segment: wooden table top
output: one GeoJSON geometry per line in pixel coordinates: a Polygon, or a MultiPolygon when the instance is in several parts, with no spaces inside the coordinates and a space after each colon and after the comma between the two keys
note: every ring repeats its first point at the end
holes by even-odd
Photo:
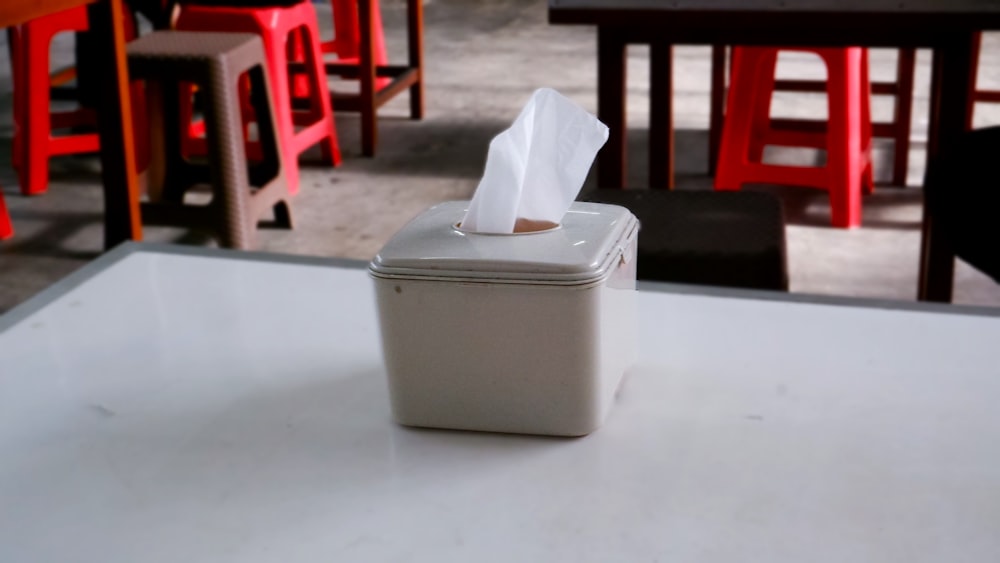
{"type": "Polygon", "coordinates": [[[549,0],[549,18],[551,23],[566,23],[669,27],[673,29],[717,27],[740,28],[763,26],[769,29],[779,29],[787,33],[794,32],[794,27],[807,24],[812,28],[837,28],[841,32],[853,29],[880,30],[891,34],[900,27],[914,31],[920,27],[925,33],[936,32],[1000,29],[1000,3],[993,0],[812,0],[549,0]]]}
{"type": "Polygon", "coordinates": [[[650,10],[676,12],[707,11],[742,12],[845,12],[861,14],[881,13],[894,14],[934,14],[943,15],[995,13],[1000,15],[1000,4],[994,0],[865,0],[549,0],[549,8],[613,10],[650,10]]]}

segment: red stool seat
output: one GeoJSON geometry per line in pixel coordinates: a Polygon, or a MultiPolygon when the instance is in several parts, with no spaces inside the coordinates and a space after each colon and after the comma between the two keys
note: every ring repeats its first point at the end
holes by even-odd
{"type": "Polygon", "coordinates": [[[764,183],[818,188],[829,192],[832,225],[848,229],[861,224],[861,194],[872,192],[870,91],[866,50],[858,47],[840,48],[798,48],[736,47],[733,53],[732,83],[729,92],[715,181],[715,190],[738,190],[746,183],[764,183]],[[828,120],[824,127],[807,130],[776,129],[772,127],[769,112],[774,85],[777,57],[780,50],[806,51],[819,55],[827,67],[828,120]],[[819,167],[805,167],[768,164],[761,161],[765,145],[819,148],[826,150],[826,165],[819,167]]]}
{"type": "MultiPolygon", "coordinates": [[[[339,164],[341,157],[336,135],[315,10],[308,1],[291,6],[251,7],[224,7],[184,5],[176,24],[176,30],[228,32],[252,32],[262,37],[275,106],[279,143],[285,156],[286,173],[290,193],[297,193],[299,184],[298,156],[318,142],[325,162],[334,165],[339,164]],[[299,100],[292,97],[290,65],[302,68],[308,85],[300,107],[299,100]],[[297,43],[302,44],[302,61],[295,60],[295,50],[288,47],[297,43]]],[[[182,110],[181,116],[185,134],[189,136],[190,121],[182,110]]],[[[186,114],[190,115],[190,96],[181,99],[188,104],[186,114]]]]}

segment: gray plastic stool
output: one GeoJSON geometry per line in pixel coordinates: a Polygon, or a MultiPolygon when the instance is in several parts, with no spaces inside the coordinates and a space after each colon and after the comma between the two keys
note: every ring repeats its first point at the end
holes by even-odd
{"type": "Polygon", "coordinates": [[[580,196],[582,200],[620,205],[629,209],[640,221],[638,244],[637,275],[639,279],[681,283],[777,290],[788,290],[784,221],[781,202],[770,194],[744,191],[736,192],[600,189],[580,196]]]}
{"type": "Polygon", "coordinates": [[[145,224],[188,227],[213,233],[224,247],[247,249],[254,247],[256,223],[269,209],[273,209],[276,224],[288,228],[292,227],[282,155],[274,129],[274,109],[266,72],[263,48],[260,38],[254,34],[158,31],[138,39],[127,46],[129,71],[133,78],[147,81],[147,99],[152,159],[147,182],[150,202],[142,204],[142,217],[145,224]],[[181,132],[188,124],[180,123],[178,98],[179,82],[195,83],[200,89],[206,101],[204,115],[208,150],[205,162],[190,161],[181,152],[181,132]],[[248,74],[253,108],[262,155],[261,161],[247,162],[238,84],[243,73],[248,74]],[[204,206],[185,203],[185,195],[198,184],[208,184],[212,191],[211,201],[204,206]]]}

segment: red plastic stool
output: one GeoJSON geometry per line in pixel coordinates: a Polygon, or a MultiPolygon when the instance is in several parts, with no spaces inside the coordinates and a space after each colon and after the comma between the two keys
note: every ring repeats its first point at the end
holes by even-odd
{"type": "Polygon", "coordinates": [[[5,202],[3,194],[0,192],[0,240],[4,240],[13,236],[14,232],[12,224],[5,202]]]}
{"type": "Polygon", "coordinates": [[[861,194],[873,191],[871,152],[870,84],[868,76],[867,51],[860,47],[838,48],[790,48],[734,47],[731,82],[715,180],[715,190],[739,190],[744,183],[767,183],[818,188],[829,191],[832,225],[843,228],[858,227],[861,222],[861,194]],[[828,122],[815,131],[772,129],[769,112],[774,86],[777,57],[780,50],[806,51],[820,55],[827,67],[828,122]],[[819,148],[826,150],[826,164],[820,168],[764,164],[761,159],[765,145],[819,148]]]}
{"type": "Polygon", "coordinates": [[[48,183],[48,161],[52,156],[94,152],[100,149],[97,132],[54,136],[52,130],[95,124],[96,120],[93,110],[82,108],[70,111],[50,112],[50,45],[55,35],[67,31],[84,31],[88,28],[86,7],[78,7],[38,18],[25,23],[18,28],[12,28],[9,36],[12,62],[14,115],[15,131],[12,150],[13,164],[19,174],[22,194],[33,195],[45,193],[48,183]]]}
{"type": "MultiPolygon", "coordinates": [[[[290,193],[296,193],[299,187],[298,156],[319,142],[323,160],[333,165],[339,164],[341,158],[335,130],[315,11],[310,2],[302,2],[288,7],[244,8],[183,5],[175,29],[189,31],[248,32],[260,35],[263,41],[277,117],[277,129],[285,159],[286,172],[290,193]],[[310,86],[304,101],[308,108],[299,108],[292,96],[289,64],[303,68],[310,86]],[[302,50],[304,61],[295,61],[295,40],[308,47],[302,50]]],[[[182,95],[181,123],[185,136],[190,135],[190,95],[182,95]]]]}
{"type": "MultiPolygon", "coordinates": [[[[8,33],[13,82],[13,96],[15,132],[12,144],[12,163],[19,175],[22,194],[35,195],[45,193],[48,185],[48,161],[53,156],[96,152],[100,149],[97,132],[54,135],[55,130],[96,125],[96,113],[89,108],[55,112],[50,109],[51,95],[50,87],[69,80],[76,74],[73,68],[50,76],[50,44],[58,33],[70,31],[86,31],[88,27],[86,6],[81,6],[30,20],[18,27],[9,28],[8,33]]],[[[133,107],[135,128],[140,131],[145,129],[142,86],[132,86],[133,107]]],[[[137,163],[140,170],[148,164],[148,147],[140,142],[137,146],[137,163]]],[[[135,38],[135,30],[130,19],[126,26],[126,38],[135,38]]]]}
{"type": "MultiPolygon", "coordinates": [[[[324,53],[336,55],[338,62],[346,64],[360,64],[360,43],[361,35],[357,0],[331,0],[335,37],[322,43],[322,49],[324,53]]],[[[386,66],[388,61],[382,24],[380,6],[378,0],[370,0],[372,13],[372,47],[375,66],[386,66]]],[[[388,85],[392,79],[388,77],[376,77],[375,82],[375,88],[380,89],[388,85]]]]}

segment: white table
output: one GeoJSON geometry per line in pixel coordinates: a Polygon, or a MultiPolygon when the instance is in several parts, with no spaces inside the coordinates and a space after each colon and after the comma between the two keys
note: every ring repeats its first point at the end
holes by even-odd
{"type": "Polygon", "coordinates": [[[641,291],[641,363],[629,376],[605,427],[582,440],[407,429],[390,422],[370,281],[359,264],[132,244],[119,248],[0,320],[0,562],[582,561],[817,562],[1000,562],[1000,318],[989,311],[928,306],[792,301],[792,297],[659,286],[641,291]]]}

